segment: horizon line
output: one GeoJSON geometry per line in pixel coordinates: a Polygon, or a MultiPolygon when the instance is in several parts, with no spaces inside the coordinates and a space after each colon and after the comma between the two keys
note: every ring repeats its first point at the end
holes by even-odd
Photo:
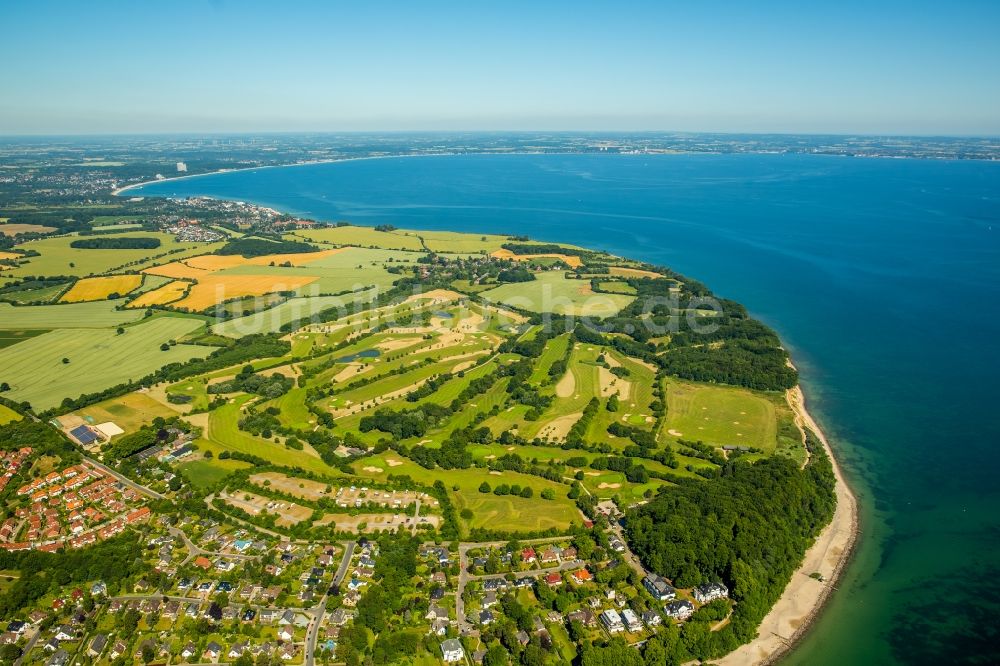
{"type": "Polygon", "coordinates": [[[115,132],[57,132],[35,133],[0,133],[0,139],[34,138],[137,137],[180,136],[193,137],[275,135],[354,135],[377,134],[416,134],[433,135],[492,134],[521,135],[540,134],[585,135],[589,134],[624,135],[658,135],[695,136],[715,135],[730,136],[772,136],[827,137],[906,138],[935,139],[1000,139],[1000,134],[976,133],[902,133],[880,132],[834,132],[752,131],[685,130],[650,129],[636,130],[609,129],[562,130],[550,129],[486,129],[452,130],[426,129],[374,129],[368,130],[355,129],[351,130],[220,130],[115,132]]]}

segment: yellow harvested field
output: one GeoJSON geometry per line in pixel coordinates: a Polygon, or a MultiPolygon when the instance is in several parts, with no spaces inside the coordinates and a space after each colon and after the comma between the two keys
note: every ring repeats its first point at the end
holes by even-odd
{"type": "Polygon", "coordinates": [[[139,287],[142,282],[142,275],[120,275],[86,278],[78,280],[68,292],[62,297],[61,302],[78,302],[104,300],[110,295],[116,293],[122,295],[126,294],[139,287]]]}
{"type": "Polygon", "coordinates": [[[17,259],[22,256],[19,254],[10,252],[0,251],[0,260],[17,259]]]}
{"type": "Polygon", "coordinates": [[[208,274],[199,278],[197,283],[193,285],[185,298],[172,304],[175,307],[198,311],[206,309],[226,300],[247,296],[257,296],[282,291],[292,291],[318,280],[316,276],[260,275],[220,275],[208,274]]]}
{"type": "Polygon", "coordinates": [[[194,268],[181,261],[177,261],[153,267],[144,270],[143,272],[150,274],[177,279],[196,279],[201,276],[208,274],[210,271],[194,268]]]}
{"type": "Polygon", "coordinates": [[[582,265],[582,260],[578,256],[559,254],[540,254],[516,255],[509,250],[505,249],[494,251],[490,256],[500,259],[507,259],[517,261],[525,261],[538,258],[548,258],[559,259],[569,266],[574,268],[582,265]]]}
{"type": "Polygon", "coordinates": [[[201,255],[162,265],[149,268],[145,272],[166,277],[196,279],[207,274],[239,266],[265,266],[289,263],[293,266],[303,266],[326,258],[344,251],[347,248],[338,248],[307,253],[278,254],[247,258],[237,255],[201,255]]]}
{"type": "Polygon", "coordinates": [[[633,277],[660,278],[664,276],[654,272],[638,269],[614,266],[610,268],[610,273],[612,276],[633,277]]]}
{"type": "Polygon", "coordinates": [[[129,303],[127,307],[132,307],[137,308],[169,304],[183,297],[191,283],[183,280],[175,280],[141,295],[129,303]]]}
{"type": "Polygon", "coordinates": [[[0,224],[0,234],[11,236],[23,233],[47,233],[55,230],[56,228],[33,224],[11,223],[0,224]]]}

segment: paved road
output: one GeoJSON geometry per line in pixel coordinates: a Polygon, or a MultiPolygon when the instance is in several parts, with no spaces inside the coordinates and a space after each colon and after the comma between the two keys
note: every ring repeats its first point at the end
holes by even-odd
{"type": "MultiPolygon", "coordinates": [[[[475,542],[459,544],[459,578],[456,593],[456,615],[460,634],[464,634],[473,628],[466,618],[463,595],[466,584],[471,580],[506,577],[506,573],[502,574],[476,576],[468,572],[467,554],[469,550],[490,547],[502,546],[507,544],[509,541],[475,542]]],[[[565,536],[522,540],[518,543],[527,544],[547,543],[568,539],[565,536]]],[[[561,569],[562,565],[560,567],[543,570],[536,570],[514,573],[518,576],[529,575],[542,575],[561,569]]],[[[579,566],[577,563],[570,566],[579,566]]]]}
{"type": "Polygon", "coordinates": [[[40,627],[35,627],[33,630],[33,634],[26,644],[23,650],[22,655],[13,662],[13,666],[20,666],[25,656],[26,656],[31,652],[41,633],[40,627]]]}
{"type": "Polygon", "coordinates": [[[192,542],[183,530],[173,527],[168,527],[168,532],[172,535],[180,538],[187,549],[189,553],[180,566],[185,565],[194,558],[201,555],[226,558],[246,561],[259,559],[260,555],[252,555],[233,553],[222,553],[203,549],[192,542]]]}
{"type": "Polygon", "coordinates": [[[163,495],[131,480],[109,467],[87,456],[82,456],[85,461],[96,468],[114,477],[119,481],[138,492],[149,497],[157,499],[168,499],[163,495]]]}
{"type": "Polygon", "coordinates": [[[622,525],[618,520],[610,521],[610,527],[613,532],[625,545],[626,551],[617,554],[622,557],[639,575],[643,577],[648,576],[650,572],[646,570],[639,559],[631,550],[625,537],[622,525]]]}
{"type": "MultiPolygon", "coordinates": [[[[319,631],[326,609],[326,603],[328,592],[324,592],[317,605],[312,608],[312,619],[307,631],[303,666],[314,666],[315,660],[315,650],[319,631]]],[[[344,548],[344,554],[333,581],[333,585],[340,586],[349,568],[356,545],[355,541],[346,541],[341,543],[344,548]]]]}

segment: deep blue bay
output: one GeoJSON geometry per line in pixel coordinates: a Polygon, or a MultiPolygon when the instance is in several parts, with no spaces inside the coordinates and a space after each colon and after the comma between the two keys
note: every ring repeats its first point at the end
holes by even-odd
{"type": "Polygon", "coordinates": [[[800,370],[810,409],[825,429],[862,505],[862,541],[848,570],[815,628],[785,662],[793,664],[1000,663],[996,616],[1000,606],[1000,422],[998,414],[1000,361],[1000,163],[843,158],[801,155],[472,155],[365,160],[226,173],[146,185],[128,195],[205,196],[249,201],[314,218],[410,228],[518,234],[587,246],[668,266],[708,284],[717,294],[738,300],[781,333],[800,370]]]}

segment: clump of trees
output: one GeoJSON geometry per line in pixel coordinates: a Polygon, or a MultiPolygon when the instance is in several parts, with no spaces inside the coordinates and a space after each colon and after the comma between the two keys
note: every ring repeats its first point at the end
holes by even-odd
{"type": "Polygon", "coordinates": [[[216,252],[220,255],[240,255],[246,257],[254,257],[275,254],[286,254],[316,252],[318,248],[308,243],[301,241],[293,241],[277,239],[268,239],[256,237],[249,237],[229,241],[216,252]]]}
{"type": "Polygon", "coordinates": [[[153,237],[90,237],[75,240],[70,243],[70,246],[75,249],[155,249],[160,247],[161,243],[160,239],[153,237]]]}

